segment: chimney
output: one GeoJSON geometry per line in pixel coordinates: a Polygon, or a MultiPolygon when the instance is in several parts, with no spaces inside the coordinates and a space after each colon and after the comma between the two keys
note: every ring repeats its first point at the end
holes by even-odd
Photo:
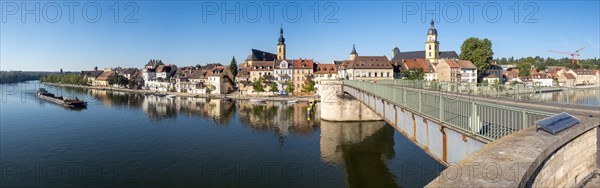
{"type": "Polygon", "coordinates": [[[97,65],[95,68],[94,66],[94,71],[97,71],[98,69],[97,65]]]}

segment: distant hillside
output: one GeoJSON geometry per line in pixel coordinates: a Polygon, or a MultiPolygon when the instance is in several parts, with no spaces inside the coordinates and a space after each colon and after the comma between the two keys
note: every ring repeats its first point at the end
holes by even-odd
{"type": "Polygon", "coordinates": [[[42,77],[44,77],[51,74],[55,74],[59,72],[48,72],[18,71],[0,71],[0,83],[13,83],[27,81],[34,80],[38,80],[42,77]]]}

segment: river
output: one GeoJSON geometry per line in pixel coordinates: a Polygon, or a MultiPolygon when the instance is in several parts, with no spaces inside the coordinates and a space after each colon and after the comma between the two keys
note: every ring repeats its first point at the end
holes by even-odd
{"type": "Polygon", "coordinates": [[[538,93],[526,95],[521,96],[522,99],[529,100],[534,100],[555,103],[568,104],[572,105],[595,106],[600,106],[600,85],[599,87],[581,88],[566,88],[562,91],[556,92],[538,93]]]}
{"type": "Polygon", "coordinates": [[[46,86],[37,82],[27,82],[16,84],[1,84],[0,129],[0,174],[3,187],[101,187],[116,186],[139,187],[422,187],[437,176],[445,167],[384,122],[365,122],[343,123],[320,121],[318,113],[308,113],[308,103],[288,104],[281,102],[270,101],[265,105],[257,105],[244,101],[226,102],[213,99],[179,98],[175,99],[127,93],[46,86]],[[89,103],[86,109],[71,109],[36,99],[35,92],[38,87],[44,87],[53,93],[69,97],[83,99],[89,103]]]}

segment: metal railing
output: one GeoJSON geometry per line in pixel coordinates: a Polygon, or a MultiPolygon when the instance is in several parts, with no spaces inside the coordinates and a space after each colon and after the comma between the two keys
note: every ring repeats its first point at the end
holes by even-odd
{"type": "MultiPolygon", "coordinates": [[[[491,140],[495,140],[512,133],[528,127],[533,126],[535,121],[551,116],[553,113],[538,111],[527,109],[495,104],[462,97],[459,95],[447,95],[443,92],[436,92],[398,85],[383,84],[380,82],[374,83],[361,81],[345,80],[344,85],[350,86],[359,90],[370,93],[378,97],[394,103],[399,106],[410,109],[421,114],[440,122],[491,140]]],[[[348,92],[352,94],[357,93],[348,92]]]]}
{"type": "Polygon", "coordinates": [[[536,85],[514,84],[503,84],[491,83],[487,84],[479,83],[467,83],[445,82],[418,80],[405,80],[395,79],[393,80],[381,80],[376,83],[381,84],[393,85],[417,89],[421,89],[451,93],[469,96],[480,96],[488,98],[519,101],[546,102],[550,103],[573,104],[591,106],[600,106],[600,86],[574,87],[548,87],[536,85]]]}

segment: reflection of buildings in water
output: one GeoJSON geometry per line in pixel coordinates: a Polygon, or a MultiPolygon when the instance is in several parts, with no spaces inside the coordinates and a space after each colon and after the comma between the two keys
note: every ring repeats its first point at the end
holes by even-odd
{"type": "Polygon", "coordinates": [[[175,118],[177,113],[176,105],[175,104],[173,100],[165,97],[150,96],[146,96],[141,106],[143,111],[151,118],[155,120],[159,120],[171,118],[175,118]]]}
{"type": "Polygon", "coordinates": [[[210,119],[219,124],[229,122],[235,113],[234,104],[229,102],[223,102],[218,99],[192,98],[173,98],[150,96],[146,96],[142,106],[143,111],[149,116],[158,120],[165,118],[173,118],[180,114],[184,114],[193,117],[195,116],[210,119]]]}
{"type": "Polygon", "coordinates": [[[308,115],[306,111],[307,103],[287,104],[287,102],[271,101],[263,105],[259,105],[253,104],[247,101],[241,101],[237,103],[239,111],[238,110],[238,115],[242,124],[250,127],[255,130],[264,131],[271,131],[276,133],[283,142],[283,137],[289,134],[301,135],[305,135],[313,133],[316,125],[314,120],[308,120],[308,115]]]}
{"type": "MultiPolygon", "coordinates": [[[[118,91],[95,90],[89,90],[89,95],[86,96],[90,95],[96,100],[94,101],[99,101],[103,105],[108,107],[117,106],[124,106],[134,108],[136,108],[140,106],[142,102],[144,97],[141,95],[118,91]]],[[[83,99],[86,100],[91,101],[88,99],[83,99]]]]}
{"type": "Polygon", "coordinates": [[[323,161],[340,165],[344,165],[347,177],[347,187],[397,187],[394,176],[389,170],[384,160],[390,159],[395,155],[393,146],[394,142],[393,136],[395,131],[383,121],[373,122],[335,122],[321,121],[321,138],[320,143],[321,153],[321,157],[323,161]]]}
{"type": "Polygon", "coordinates": [[[95,97],[97,101],[98,101],[103,105],[108,107],[112,106],[112,101],[108,95],[108,91],[104,90],[99,90],[91,89],[93,90],[89,90],[91,95],[95,97]]]}
{"type": "Polygon", "coordinates": [[[539,93],[529,95],[533,100],[550,101],[566,103],[568,99],[569,103],[588,105],[600,105],[600,89],[576,89],[570,88],[572,89],[567,89],[561,92],[557,92],[539,93]]]}

